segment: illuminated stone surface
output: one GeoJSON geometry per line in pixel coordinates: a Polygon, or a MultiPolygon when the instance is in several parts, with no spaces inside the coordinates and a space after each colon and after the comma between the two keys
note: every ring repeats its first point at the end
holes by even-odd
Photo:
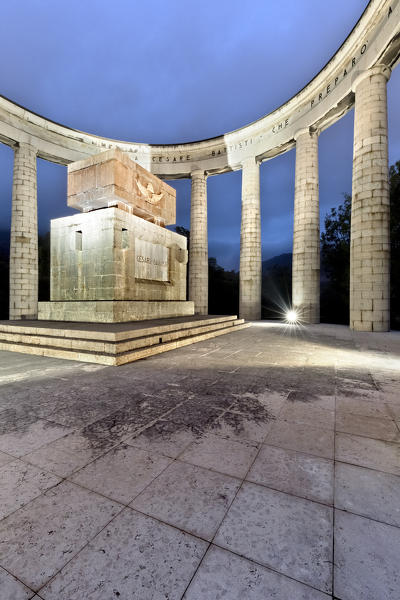
{"type": "MultiPolygon", "coordinates": [[[[51,221],[50,302],[39,303],[38,318],[42,320],[108,322],[138,321],[166,317],[176,317],[193,314],[193,303],[186,302],[187,238],[160,226],[175,222],[175,191],[119,150],[111,150],[69,165],[68,186],[68,204],[86,212],[51,221]]],[[[207,290],[207,280],[201,288],[207,290]]]]}
{"type": "Polygon", "coordinates": [[[83,160],[72,163],[68,168],[68,205],[82,211],[87,211],[120,204],[138,216],[165,225],[174,224],[176,217],[176,190],[165,183],[131,159],[129,155],[117,149],[112,149],[83,160]]]}
{"type": "Polygon", "coordinates": [[[386,85],[390,75],[390,69],[380,65],[360,75],[354,83],[355,98],[353,168],[351,223],[350,270],[350,328],[362,331],[388,331],[390,327],[390,203],[389,194],[387,100],[386,85]]]}
{"type": "Polygon", "coordinates": [[[195,303],[195,313],[200,314],[208,314],[208,246],[207,223],[207,177],[203,171],[196,170],[191,175],[191,208],[189,272],[189,299],[195,303]]]}
{"type": "Polygon", "coordinates": [[[264,600],[270,596],[280,600],[321,600],[334,597],[339,600],[397,600],[399,584],[400,525],[398,507],[400,484],[400,435],[395,435],[400,419],[400,336],[396,333],[362,333],[340,326],[313,325],[299,329],[265,322],[225,336],[117,368],[4,352],[0,352],[0,479],[7,478],[1,494],[6,512],[0,522],[0,570],[1,600],[29,599],[36,593],[45,600],[109,600],[113,597],[143,600],[158,598],[264,600]]]}
{"type": "Polygon", "coordinates": [[[56,219],[51,222],[51,301],[94,300],[141,300],[148,301],[167,300],[186,301],[186,273],[187,259],[186,238],[173,232],[117,208],[107,208],[87,213],[56,219]]]}
{"type": "Polygon", "coordinates": [[[292,274],[292,307],[303,323],[319,323],[320,271],[319,191],[318,168],[318,134],[307,129],[296,133],[296,159],[294,213],[293,251],[292,274]]]}
{"type": "Polygon", "coordinates": [[[30,144],[22,142],[15,151],[12,202],[12,213],[10,243],[10,319],[37,318],[38,286],[38,241],[37,218],[37,168],[36,161],[37,149],[30,144]]]}

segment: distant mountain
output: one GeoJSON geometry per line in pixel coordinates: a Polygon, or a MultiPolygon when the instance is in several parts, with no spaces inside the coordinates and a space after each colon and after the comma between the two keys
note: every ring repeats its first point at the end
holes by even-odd
{"type": "Polygon", "coordinates": [[[267,260],[262,261],[262,273],[265,274],[272,269],[279,267],[279,268],[286,267],[290,268],[292,263],[292,253],[286,253],[271,258],[267,260]]]}

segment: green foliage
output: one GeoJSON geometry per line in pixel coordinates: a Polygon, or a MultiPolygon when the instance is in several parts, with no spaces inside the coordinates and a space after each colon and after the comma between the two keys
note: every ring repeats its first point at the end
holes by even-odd
{"type": "Polygon", "coordinates": [[[325,218],[325,231],[321,236],[321,260],[322,266],[321,289],[321,322],[349,324],[349,305],[350,241],[351,199],[350,194],[344,194],[344,203],[337,208],[333,208],[325,218]]]}
{"type": "MultiPolygon", "coordinates": [[[[325,231],[321,236],[321,247],[322,273],[327,276],[321,278],[321,318],[322,322],[339,323],[349,323],[349,279],[350,245],[351,195],[344,194],[344,203],[337,208],[332,210],[325,218],[325,231]]],[[[398,161],[389,169],[390,193],[390,204],[391,216],[390,223],[391,255],[391,329],[400,329],[400,161],[398,161]]]]}
{"type": "Polygon", "coordinates": [[[179,234],[180,235],[182,235],[188,239],[188,249],[189,247],[190,235],[190,231],[184,227],[182,226],[177,225],[176,227],[175,225],[175,232],[179,234]]]}

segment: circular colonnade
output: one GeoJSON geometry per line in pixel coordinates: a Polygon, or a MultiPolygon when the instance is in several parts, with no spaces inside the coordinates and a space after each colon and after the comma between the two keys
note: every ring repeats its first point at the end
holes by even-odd
{"type": "Polygon", "coordinates": [[[163,179],[191,178],[191,236],[189,266],[189,298],[194,301],[197,314],[207,314],[208,304],[207,176],[242,169],[242,207],[240,253],[240,316],[250,320],[261,318],[261,239],[259,165],[296,146],[293,258],[293,308],[304,323],[319,323],[319,293],[320,265],[318,167],[318,134],[355,107],[354,132],[350,269],[350,327],[356,330],[385,331],[389,329],[390,269],[388,147],[386,85],[392,69],[400,62],[400,0],[371,0],[360,19],[344,43],[317,76],[289,101],[268,115],[240,129],[215,138],[185,144],[153,145],[117,141],[81,132],[50,121],[0,96],[0,141],[14,148],[14,163],[10,252],[10,319],[36,318],[38,297],[37,168],[37,157],[65,165],[111,148],[119,148],[142,166],[163,179]]]}

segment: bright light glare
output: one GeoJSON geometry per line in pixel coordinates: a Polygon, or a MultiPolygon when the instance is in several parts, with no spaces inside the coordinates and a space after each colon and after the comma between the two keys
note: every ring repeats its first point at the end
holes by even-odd
{"type": "Polygon", "coordinates": [[[288,310],[286,313],[285,318],[288,323],[296,323],[298,320],[298,316],[296,311],[294,310],[288,310]]]}

